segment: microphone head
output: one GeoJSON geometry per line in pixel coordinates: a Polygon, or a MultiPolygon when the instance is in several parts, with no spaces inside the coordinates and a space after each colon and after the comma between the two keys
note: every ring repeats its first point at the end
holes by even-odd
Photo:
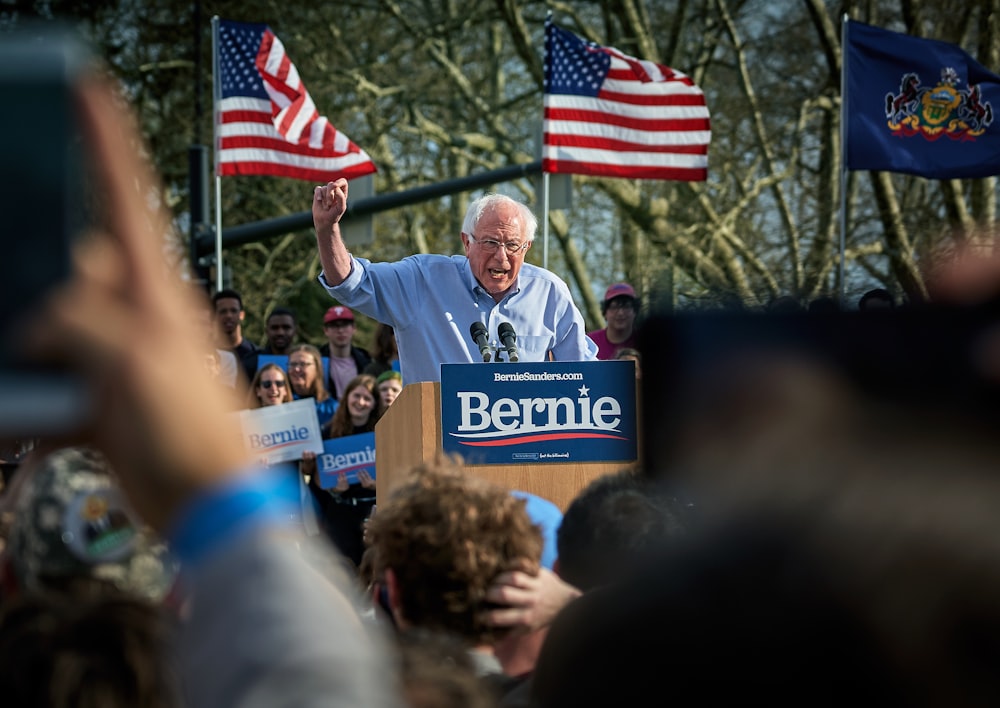
{"type": "Polygon", "coordinates": [[[470,333],[474,340],[481,335],[487,335],[487,330],[484,324],[478,321],[474,321],[470,327],[470,333]]]}
{"type": "Polygon", "coordinates": [[[502,340],[509,336],[516,340],[516,335],[512,326],[509,322],[503,322],[498,325],[498,335],[502,340]]]}

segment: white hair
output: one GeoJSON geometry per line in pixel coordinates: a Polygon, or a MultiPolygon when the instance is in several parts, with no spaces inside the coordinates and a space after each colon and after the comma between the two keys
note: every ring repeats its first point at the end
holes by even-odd
{"type": "Polygon", "coordinates": [[[510,197],[495,193],[489,193],[470,203],[465,216],[462,228],[463,233],[473,235],[484,212],[489,208],[495,207],[501,204],[510,204],[515,206],[520,214],[523,230],[524,241],[528,243],[533,242],[538,223],[534,214],[527,205],[510,197]]]}

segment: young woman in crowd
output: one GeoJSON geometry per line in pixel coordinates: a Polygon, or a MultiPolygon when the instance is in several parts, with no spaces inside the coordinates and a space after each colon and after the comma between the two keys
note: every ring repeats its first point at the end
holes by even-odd
{"type": "Polygon", "coordinates": [[[325,386],[320,352],[315,346],[308,344],[299,344],[290,348],[288,356],[288,375],[293,399],[310,398],[315,400],[317,415],[320,426],[326,425],[333,416],[338,406],[337,400],[331,396],[325,386]]]}
{"type": "MultiPolygon", "coordinates": [[[[321,510],[321,523],[324,530],[338,549],[358,567],[364,550],[363,535],[363,524],[375,503],[375,480],[364,471],[359,472],[357,484],[349,483],[345,474],[341,474],[334,488],[328,490],[320,488],[314,455],[308,455],[303,458],[302,471],[308,477],[309,487],[321,510]]],[[[322,428],[324,438],[329,439],[375,431],[375,425],[381,415],[376,380],[373,376],[361,374],[350,381],[330,422],[322,428]]]]}

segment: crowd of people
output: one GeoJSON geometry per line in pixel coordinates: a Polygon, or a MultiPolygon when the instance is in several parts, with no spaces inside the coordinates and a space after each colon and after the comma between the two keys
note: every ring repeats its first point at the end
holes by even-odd
{"type": "MultiPolygon", "coordinates": [[[[76,253],[74,274],[42,304],[21,340],[27,354],[71,368],[93,391],[93,411],[70,435],[38,440],[0,496],[0,695],[9,706],[190,706],[553,707],[736,702],[825,705],[868,699],[894,705],[989,706],[999,699],[1000,542],[999,499],[1000,346],[997,305],[896,308],[892,294],[872,293],[858,312],[823,315],[784,302],[769,314],[652,318],[638,326],[640,300],[631,284],[613,283],[601,303],[608,327],[589,334],[565,284],[555,274],[523,262],[536,230],[531,211],[511,198],[489,195],[471,203],[460,234],[465,255],[415,257],[379,264],[346,252],[338,227],[348,202],[343,179],[314,189],[313,208],[324,290],[338,300],[324,313],[325,348],[295,342],[295,312],[277,307],[268,319],[266,346],[245,339],[242,297],[222,289],[208,301],[163,267],[160,244],[168,219],[150,203],[157,182],[134,148],[139,135],[104,82],[88,75],[78,88],[81,121],[107,213],[76,253]],[[416,466],[375,508],[376,479],[364,471],[322,485],[315,454],[303,454],[292,490],[244,446],[233,411],[279,413],[296,400],[312,400],[323,438],[369,435],[409,382],[437,380],[439,363],[483,361],[467,325],[479,322],[492,356],[507,352],[498,324],[515,323],[522,361],[631,359],[643,390],[644,461],[580,488],[565,510],[467,474],[461,459],[439,455],[416,466]],[[370,354],[354,342],[356,310],[381,322],[370,354]],[[315,528],[289,524],[305,507],[317,514],[315,528]],[[192,321],[205,324],[204,342],[185,337],[192,321]],[[663,354],[640,374],[641,351],[663,354]]],[[[943,274],[947,292],[1000,292],[1000,259],[943,274]]]]}

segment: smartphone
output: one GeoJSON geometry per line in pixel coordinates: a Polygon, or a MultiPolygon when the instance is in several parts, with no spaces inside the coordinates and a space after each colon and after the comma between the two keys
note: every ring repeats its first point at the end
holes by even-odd
{"type": "Polygon", "coordinates": [[[0,42],[0,90],[6,110],[0,111],[0,235],[5,271],[0,281],[0,437],[36,437],[64,432],[78,425],[88,408],[84,386],[74,375],[28,359],[20,349],[21,334],[31,313],[54,287],[67,280],[71,272],[71,246],[86,223],[82,148],[72,88],[88,62],[84,46],[64,30],[32,27],[5,34],[0,42]]]}

